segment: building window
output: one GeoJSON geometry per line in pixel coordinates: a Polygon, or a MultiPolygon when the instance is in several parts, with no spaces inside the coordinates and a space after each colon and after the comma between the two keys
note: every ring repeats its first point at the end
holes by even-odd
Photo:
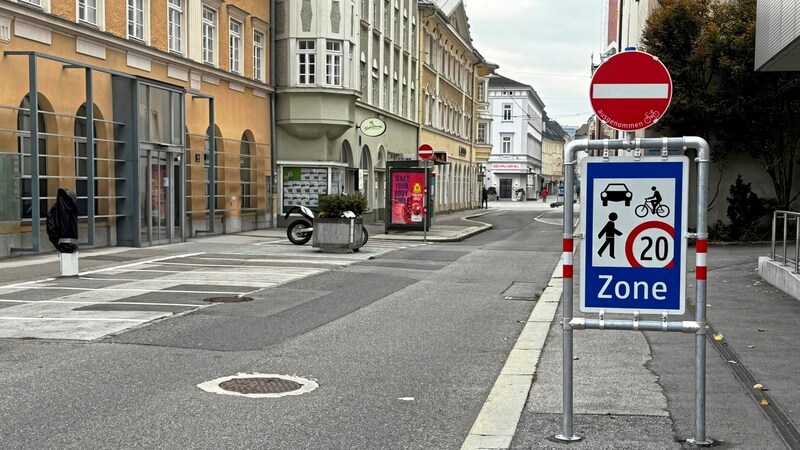
{"type": "Polygon", "coordinates": [[[181,54],[183,53],[183,42],[182,38],[183,24],[183,0],[168,0],[168,43],[169,51],[181,54]]]}
{"type": "Polygon", "coordinates": [[[363,60],[360,64],[360,85],[362,97],[363,100],[366,100],[366,96],[368,87],[368,75],[367,64],[363,60]]]}
{"type": "MultiPolygon", "coordinates": [[[[76,189],[78,210],[80,215],[84,216],[88,215],[88,166],[89,162],[87,149],[88,141],[86,111],[86,104],[84,103],[77,111],[74,123],[75,159],[76,189]]],[[[98,177],[98,145],[95,139],[93,147],[93,159],[94,177],[98,177]]],[[[99,213],[98,191],[99,193],[98,179],[94,178],[94,199],[93,201],[95,213],[99,213]]],[[[97,139],[97,130],[95,127],[93,137],[97,139]]]]}
{"type": "Polygon", "coordinates": [[[81,22],[86,23],[97,26],[97,0],[78,0],[78,20],[81,22]]]}
{"type": "Polygon", "coordinates": [[[476,142],[479,144],[486,144],[487,142],[486,138],[487,134],[487,124],[485,123],[478,123],[477,126],[477,135],[476,142]]]}
{"type": "Polygon", "coordinates": [[[379,83],[380,85],[379,77],[377,69],[373,68],[372,75],[372,100],[371,104],[375,106],[379,105],[379,83]]]}
{"type": "Polygon", "coordinates": [[[416,107],[416,96],[414,86],[413,88],[413,84],[412,87],[410,91],[410,117],[411,119],[416,121],[417,114],[416,107]]]}
{"type": "Polygon", "coordinates": [[[251,160],[253,152],[252,147],[254,144],[246,131],[240,143],[240,170],[241,192],[241,209],[248,209],[252,207],[252,193],[251,184],[252,180],[251,173],[251,160]]]}
{"type": "Polygon", "coordinates": [[[402,100],[400,97],[399,84],[401,84],[399,82],[396,78],[394,81],[392,92],[393,97],[394,107],[393,111],[397,114],[399,114],[399,107],[402,100]]]}
{"type": "MultiPolygon", "coordinates": [[[[32,184],[31,125],[30,97],[26,94],[19,108],[17,119],[18,152],[20,156],[20,197],[21,219],[32,219],[32,208],[34,199],[32,195],[32,184]]],[[[39,203],[40,217],[46,217],[47,211],[48,180],[47,161],[47,130],[44,113],[42,112],[40,103],[37,118],[39,136],[38,141],[38,148],[39,158],[38,162],[39,188],[39,203]]]]}
{"type": "Polygon", "coordinates": [[[264,81],[264,56],[265,34],[258,31],[254,32],[253,45],[253,78],[260,81],[264,81]]]}
{"type": "Polygon", "coordinates": [[[43,7],[42,2],[42,0],[20,0],[20,3],[32,5],[41,8],[43,7]]]}
{"type": "Polygon", "coordinates": [[[502,120],[505,121],[511,121],[512,119],[512,105],[510,104],[503,104],[502,107],[502,120]]]}
{"type": "Polygon", "coordinates": [[[482,80],[477,83],[477,101],[481,102],[485,102],[486,101],[485,88],[485,84],[482,80]]]}
{"type": "Polygon", "coordinates": [[[128,37],[143,41],[144,41],[144,0],[128,0],[127,7],[128,37]]]}
{"type": "Polygon", "coordinates": [[[242,33],[242,23],[235,20],[231,19],[229,25],[229,67],[231,72],[241,74],[241,55],[242,33]]]}
{"type": "Polygon", "coordinates": [[[390,29],[391,21],[391,11],[390,0],[385,0],[384,5],[383,13],[384,17],[384,24],[383,28],[384,32],[388,35],[390,29]]]}
{"type": "Polygon", "coordinates": [[[215,64],[216,44],[216,11],[207,7],[203,7],[202,16],[202,53],[203,63],[213,65],[215,64]]]}
{"type": "Polygon", "coordinates": [[[315,65],[316,49],[314,40],[298,40],[298,84],[305,85],[315,84],[315,65]]]}
{"type": "Polygon", "coordinates": [[[333,86],[342,86],[342,79],[341,75],[342,71],[342,43],[339,41],[326,41],[326,85],[333,86]]]}
{"type": "Polygon", "coordinates": [[[507,154],[511,153],[512,145],[512,136],[508,135],[504,135],[503,137],[502,135],[502,145],[501,150],[503,154],[507,154]]]}
{"type": "MultiPolygon", "coordinates": [[[[379,0],[373,0],[373,27],[377,29],[377,27],[380,22],[379,4],[379,0]]],[[[388,29],[384,31],[388,33],[388,29]]]]}
{"type": "Polygon", "coordinates": [[[390,107],[390,80],[388,75],[384,75],[383,80],[383,108],[388,111],[390,107]]]}

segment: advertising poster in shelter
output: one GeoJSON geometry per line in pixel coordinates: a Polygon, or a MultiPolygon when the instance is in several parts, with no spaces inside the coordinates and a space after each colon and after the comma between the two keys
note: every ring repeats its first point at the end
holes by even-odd
{"type": "Polygon", "coordinates": [[[391,171],[391,225],[406,225],[412,227],[423,227],[425,177],[424,171],[418,170],[404,170],[400,169],[391,171]]]}
{"type": "Polygon", "coordinates": [[[318,206],[319,196],[324,195],[328,193],[328,169],[323,167],[292,167],[284,166],[282,169],[283,188],[282,197],[282,204],[284,212],[293,206],[305,206],[314,208],[318,206]]]}

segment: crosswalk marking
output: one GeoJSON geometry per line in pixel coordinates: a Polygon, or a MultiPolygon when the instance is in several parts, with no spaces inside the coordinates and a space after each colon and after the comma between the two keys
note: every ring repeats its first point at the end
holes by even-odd
{"type": "Polygon", "coordinates": [[[76,278],[52,278],[0,286],[0,306],[0,338],[21,338],[93,340],[124,331],[141,324],[216,305],[204,302],[204,296],[245,296],[300,279],[357,263],[395,250],[427,244],[403,241],[383,242],[363,248],[361,252],[346,254],[323,254],[308,246],[296,246],[283,240],[265,241],[261,237],[256,245],[251,242],[230,243],[223,251],[190,252],[129,263],[83,272],[76,278]],[[121,310],[81,309],[93,305],[113,305],[121,310]],[[179,313],[162,309],[171,308],[190,308],[179,313]],[[144,301],[129,301],[133,296],[144,301]],[[110,286],[97,283],[117,283],[110,286]],[[170,303],[171,295],[177,302],[170,303]]]}

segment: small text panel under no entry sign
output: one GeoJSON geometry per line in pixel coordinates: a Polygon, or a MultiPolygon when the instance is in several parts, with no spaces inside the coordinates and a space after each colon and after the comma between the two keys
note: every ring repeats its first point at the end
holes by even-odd
{"type": "Polygon", "coordinates": [[[625,157],[612,158],[588,157],[582,160],[581,190],[584,194],[581,213],[583,238],[581,242],[581,312],[639,312],[643,314],[683,314],[685,307],[685,283],[688,171],[688,157],[678,156],[665,159],[658,157],[629,158],[625,157]]]}

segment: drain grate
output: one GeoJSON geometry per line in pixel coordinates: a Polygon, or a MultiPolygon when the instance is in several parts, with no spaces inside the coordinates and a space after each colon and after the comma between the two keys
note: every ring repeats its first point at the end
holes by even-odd
{"type": "Polygon", "coordinates": [[[223,297],[213,297],[204,299],[203,301],[213,303],[229,303],[248,302],[254,300],[250,297],[228,296],[223,297]]]}
{"type": "Polygon", "coordinates": [[[319,385],[314,381],[294,376],[273,374],[245,373],[239,373],[238,375],[224,377],[199,384],[198,387],[204,391],[213,393],[254,398],[272,398],[304,394],[315,390],[319,385]]]}
{"type": "Polygon", "coordinates": [[[295,381],[279,378],[252,377],[254,378],[236,378],[219,384],[219,387],[224,390],[235,392],[242,394],[270,394],[285,393],[297,390],[303,385],[295,381]]]}

